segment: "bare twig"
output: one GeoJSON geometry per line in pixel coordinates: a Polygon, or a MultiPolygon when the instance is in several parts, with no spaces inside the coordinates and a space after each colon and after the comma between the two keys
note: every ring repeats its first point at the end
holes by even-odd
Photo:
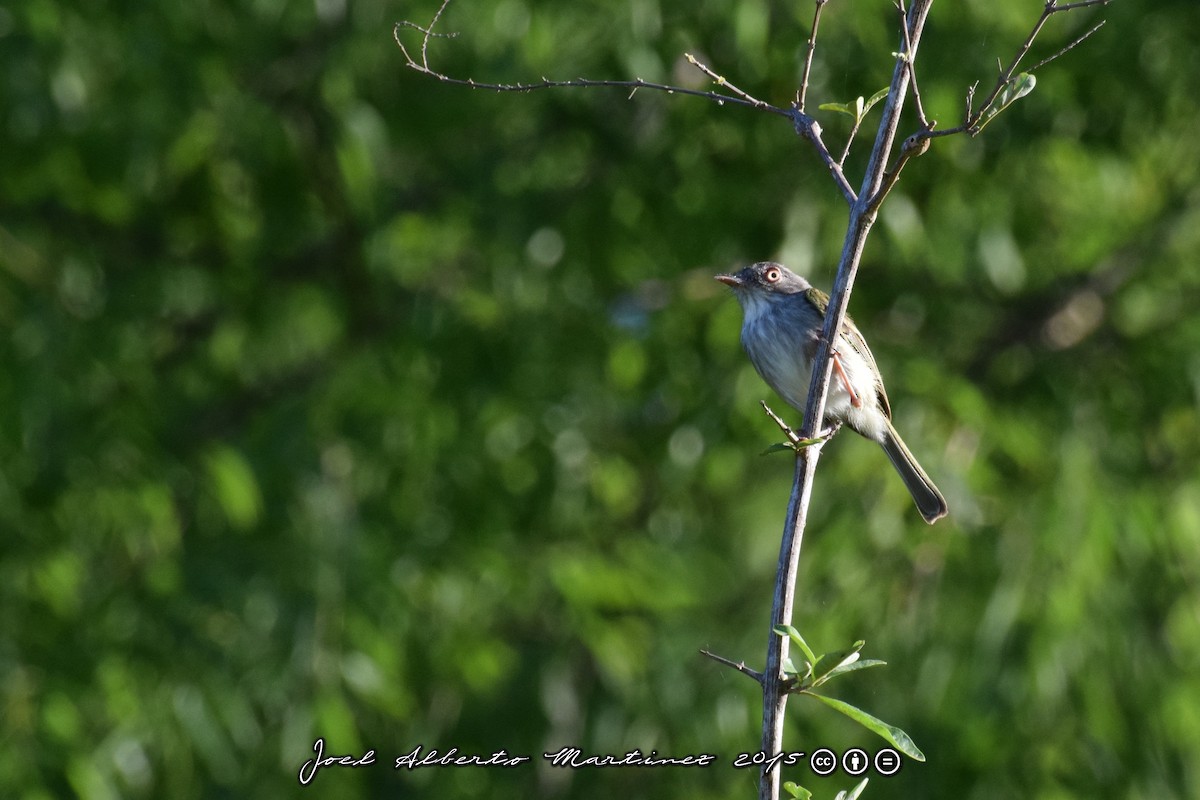
{"type": "Polygon", "coordinates": [[[740,662],[735,662],[722,656],[713,653],[704,648],[698,651],[703,655],[750,677],[760,684],[763,682],[763,674],[752,669],[745,665],[744,661],[740,662]]]}
{"type": "MultiPolygon", "coordinates": [[[[444,0],[435,13],[427,28],[422,28],[410,22],[399,23],[397,27],[410,27],[423,32],[423,37],[421,47],[421,62],[425,70],[428,71],[428,60],[427,51],[429,40],[433,38],[455,38],[457,33],[444,34],[432,32],[451,0],[444,0]]],[[[396,28],[393,35],[411,66],[413,61],[399,39],[396,28]]]]}
{"type": "Polygon", "coordinates": [[[815,8],[812,26],[809,38],[806,45],[806,50],[802,76],[801,85],[797,92],[794,106],[799,112],[804,113],[806,102],[812,63],[815,51],[816,41],[822,10],[829,0],[815,0],[814,4],[815,8]]]}
{"type": "Polygon", "coordinates": [[[764,401],[760,401],[761,405],[765,412],[776,424],[794,446],[797,446],[803,441],[796,432],[789,427],[764,401]]]}
{"type": "Polygon", "coordinates": [[[896,0],[896,6],[900,14],[902,36],[904,44],[903,57],[908,67],[912,93],[920,127],[924,130],[932,129],[936,125],[936,121],[930,122],[926,116],[917,81],[915,66],[915,55],[912,51],[906,8],[903,0],[896,0]]]}
{"type": "Polygon", "coordinates": [[[978,88],[979,82],[975,81],[967,90],[965,101],[965,105],[964,126],[969,119],[971,119],[972,114],[972,110],[975,94],[978,88]]]}
{"type": "Polygon", "coordinates": [[[1102,5],[1106,5],[1112,0],[1083,0],[1080,2],[1069,3],[1065,5],[1059,6],[1055,0],[1048,0],[1047,5],[1055,7],[1052,13],[1063,12],[1074,10],[1078,8],[1102,5]]]}
{"type": "Polygon", "coordinates": [[[768,103],[758,100],[728,81],[722,76],[717,74],[706,65],[698,60],[690,53],[685,53],[686,59],[714,81],[717,85],[726,87],[738,97],[750,105],[756,108],[773,109],[777,111],[781,111],[768,103]]]}
{"type": "Polygon", "coordinates": [[[542,79],[536,82],[499,83],[476,81],[470,78],[456,78],[438,71],[430,66],[428,55],[429,42],[433,38],[455,38],[458,33],[441,33],[434,30],[441,17],[451,0],[443,0],[427,27],[408,21],[397,22],[393,30],[393,36],[402,53],[409,68],[445,83],[499,92],[516,92],[525,93],[545,89],[569,87],[580,88],[623,88],[632,90],[630,95],[640,89],[704,98],[722,105],[726,103],[744,106],[791,118],[792,112],[788,109],[778,107],[755,98],[714,73],[689,54],[688,59],[720,85],[728,87],[733,94],[699,90],[642,80],[600,80],[584,78],[561,80],[542,79]],[[416,30],[422,34],[419,59],[413,57],[399,34],[405,29],[416,30]]]}
{"type": "Polygon", "coordinates": [[[865,117],[856,117],[847,138],[841,154],[838,160],[838,165],[843,168],[852,146],[854,139],[858,132],[865,117]]]}
{"type": "Polygon", "coordinates": [[[1032,73],[1061,56],[1075,47],[1094,34],[1102,27],[1106,24],[1106,20],[1102,20],[1086,32],[1058,51],[1039,62],[1027,71],[1032,73]]]}

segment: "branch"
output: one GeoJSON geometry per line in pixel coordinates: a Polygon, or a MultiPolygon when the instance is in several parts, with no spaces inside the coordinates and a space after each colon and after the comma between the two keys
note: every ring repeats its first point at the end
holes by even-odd
{"type": "MultiPolygon", "coordinates": [[[[1075,47],[1094,34],[1102,27],[1106,24],[1106,20],[1102,20],[1083,34],[1055,53],[1039,62],[1027,71],[1031,73],[1053,61],[1075,47]]],[[[1064,10],[1066,6],[1059,9],[1064,10]]]]}
{"type": "Polygon", "coordinates": [[[845,175],[841,163],[834,158],[822,139],[822,130],[818,122],[804,111],[797,105],[793,105],[789,113],[793,121],[794,128],[801,137],[809,140],[813,145],[818,155],[826,166],[848,204],[852,205],[857,202],[858,197],[845,175]]]}
{"type": "MultiPolygon", "coordinates": [[[[904,167],[910,158],[925,154],[933,138],[965,132],[972,137],[978,134],[992,117],[1005,107],[995,108],[998,99],[1013,80],[1013,75],[1047,21],[1052,15],[1097,5],[1105,5],[1112,0],[1083,0],[1065,5],[1057,5],[1056,0],[1048,0],[1040,17],[1007,68],[1001,69],[998,81],[980,109],[972,110],[978,83],[969,87],[965,102],[964,123],[957,127],[935,132],[936,120],[928,120],[924,113],[916,80],[914,57],[909,57],[907,24],[903,27],[906,47],[904,59],[908,67],[920,128],[906,139],[896,163],[886,173],[884,182],[869,204],[876,209],[880,206],[897,182],[904,167]]],[[[1032,73],[1075,47],[1098,31],[1106,23],[1102,21],[1025,72],[1032,73]]],[[[898,8],[904,9],[904,0],[896,0],[898,8]]]]}
{"type": "Polygon", "coordinates": [[[901,29],[904,43],[903,57],[907,66],[916,110],[920,127],[924,130],[930,130],[936,125],[936,121],[930,122],[926,115],[917,82],[915,68],[915,54],[912,49],[912,44],[907,21],[907,14],[903,0],[896,0],[896,6],[900,14],[901,29]]]}
{"type": "Polygon", "coordinates": [[[434,30],[451,0],[443,0],[427,27],[408,21],[395,23],[393,37],[400,49],[409,68],[444,83],[499,92],[515,92],[526,93],[539,90],[565,87],[586,88],[622,88],[631,90],[630,96],[640,89],[704,98],[720,105],[731,103],[791,118],[791,111],[757,99],[733,85],[688,54],[687,59],[721,86],[728,87],[733,94],[699,90],[642,80],[600,80],[584,78],[565,80],[553,80],[543,77],[540,81],[527,83],[493,83],[453,77],[432,68],[429,63],[428,46],[432,38],[456,38],[458,33],[441,33],[434,30]],[[416,30],[422,34],[419,59],[414,57],[402,40],[401,31],[407,29],[416,30]]]}
{"type": "Polygon", "coordinates": [[[927,134],[930,130],[924,129],[907,138],[902,145],[901,154],[893,167],[886,172],[884,181],[879,190],[871,199],[870,208],[877,211],[899,179],[900,174],[909,159],[923,154],[929,150],[932,141],[927,134]]]}
{"type": "Polygon", "coordinates": [[[788,113],[763,101],[758,100],[729,82],[722,76],[717,74],[697,59],[690,53],[684,53],[688,62],[699,69],[719,86],[727,86],[740,100],[753,107],[771,110],[786,116],[788,113]]]}
{"type": "MultiPolygon", "coordinates": [[[[910,77],[909,63],[914,60],[932,0],[914,0],[907,15],[905,36],[908,58],[895,66],[883,114],[861,188],[851,204],[849,225],[814,362],[800,437],[815,440],[824,423],[825,404],[832,375],[832,345],[843,326],[852,286],[870,229],[876,217],[878,205],[872,203],[885,183],[885,166],[895,138],[910,77]]],[[[774,633],[775,626],[791,624],[799,559],[822,443],[798,450],[792,490],[781,545],[773,602],[767,658],[763,676],[763,718],[761,750],[769,754],[782,752],[784,719],[789,685],[781,667],[789,654],[790,640],[774,633]]],[[[774,800],[779,797],[780,782],[778,769],[764,766],[759,785],[759,800],[774,800]]],[[[794,120],[806,116],[797,106],[793,110],[794,120]]]]}
{"type": "Polygon", "coordinates": [[[806,102],[812,63],[815,51],[816,41],[822,10],[829,0],[815,0],[815,5],[813,21],[809,39],[807,40],[801,85],[796,96],[794,107],[799,113],[804,113],[806,102]]]}
{"type": "Polygon", "coordinates": [[[715,661],[738,671],[750,677],[760,684],[763,682],[763,674],[756,671],[746,666],[744,662],[735,662],[722,656],[713,653],[705,649],[698,651],[703,655],[715,661]]]}

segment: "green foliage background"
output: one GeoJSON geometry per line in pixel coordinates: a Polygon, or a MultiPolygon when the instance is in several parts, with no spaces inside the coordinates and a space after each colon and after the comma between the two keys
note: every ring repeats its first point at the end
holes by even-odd
{"type": "MultiPolygon", "coordinates": [[[[331,753],[377,752],[374,768],[325,770],[308,789],[326,797],[752,797],[755,775],[729,762],[758,744],[759,698],[754,683],[697,655],[701,646],[761,668],[777,545],[792,470],[787,456],[756,455],[779,436],[756,403],[771,398],[738,349],[739,311],[711,274],[773,256],[829,287],[846,213],[824,170],[783,119],[681,97],[605,90],[503,95],[444,86],[404,69],[390,32],[396,19],[428,20],[435,3],[326,0],[146,4],[25,0],[0,6],[0,778],[6,797],[291,797],[318,735],[331,753]],[[539,757],[569,744],[591,753],[719,754],[709,769],[551,770],[539,757]],[[532,755],[521,768],[392,770],[391,760],[417,747],[532,755]]],[[[975,139],[943,140],[909,168],[875,230],[851,305],[886,375],[899,427],[948,497],[953,516],[926,529],[876,447],[844,435],[825,451],[805,553],[796,624],[815,647],[834,650],[860,638],[890,666],[839,679],[839,695],[908,730],[930,760],[871,782],[866,797],[1193,798],[1200,789],[1200,270],[1199,8],[1193,0],[1113,3],[1101,33],[1040,73],[1039,87],[975,139]]],[[[449,74],[496,80],[589,76],[701,83],[680,56],[691,50],[750,92],[785,105],[796,88],[809,3],[639,0],[457,0],[430,55],[449,74]]],[[[1043,4],[976,1],[936,5],[919,59],[926,107],[945,127],[958,121],[965,89],[1015,50],[1043,4]]],[[[811,98],[842,103],[886,85],[897,43],[890,4],[830,4],[811,98]]],[[[789,747],[878,748],[882,742],[804,699],[793,702],[789,747]]],[[[1099,17],[1094,12],[1052,21],[1033,56],[1045,56],[1099,17]]],[[[828,797],[853,779],[818,780],[803,766],[783,773],[828,797]]],[[[840,142],[845,121],[828,114],[826,137],[840,142]]]]}

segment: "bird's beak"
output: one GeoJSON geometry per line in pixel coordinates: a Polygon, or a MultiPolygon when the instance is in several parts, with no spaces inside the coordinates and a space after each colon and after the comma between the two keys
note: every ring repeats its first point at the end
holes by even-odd
{"type": "Polygon", "coordinates": [[[718,281],[731,287],[741,287],[743,283],[742,279],[735,275],[729,274],[719,274],[713,277],[718,281]]]}

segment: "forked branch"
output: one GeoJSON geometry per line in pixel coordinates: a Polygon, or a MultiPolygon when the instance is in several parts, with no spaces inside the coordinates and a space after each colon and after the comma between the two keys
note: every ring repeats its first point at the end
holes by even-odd
{"type": "MultiPolygon", "coordinates": [[[[812,26],[805,48],[801,82],[794,99],[786,108],[755,98],[688,53],[686,59],[724,91],[702,90],[640,79],[624,80],[581,78],[555,80],[543,77],[539,81],[507,83],[482,81],[451,76],[430,66],[429,47],[432,39],[455,38],[459,35],[436,30],[451,0],[443,0],[426,26],[409,21],[398,22],[392,32],[408,68],[444,83],[491,91],[524,93],[553,88],[616,88],[629,90],[630,97],[641,89],[706,99],[720,105],[733,104],[789,118],[796,133],[810,142],[846,201],[851,206],[858,202],[858,195],[842,170],[862,120],[857,119],[839,158],[834,156],[823,140],[821,127],[805,109],[822,13],[831,0],[815,0],[812,26]],[[410,29],[420,34],[418,55],[414,55],[401,34],[410,29]]],[[[968,89],[962,124],[953,128],[935,130],[937,122],[927,117],[917,80],[914,40],[920,33],[912,29],[911,18],[905,0],[893,0],[901,19],[901,43],[895,57],[905,65],[919,127],[909,136],[896,160],[886,172],[882,185],[871,197],[871,208],[877,208],[898,180],[907,160],[926,151],[930,139],[961,133],[975,137],[1003,106],[1011,95],[1017,69],[1049,19],[1056,14],[1107,4],[1112,0],[1082,0],[1061,4],[1056,0],[1045,0],[1043,11],[1013,58],[1000,70],[995,84],[980,106],[975,105],[976,84],[968,89]]],[[[1105,23],[1101,22],[1025,72],[1029,74],[1061,56],[1095,33],[1105,23]]],[[[872,152],[872,158],[891,158],[890,144],[885,153],[872,152]]]]}
{"type": "MultiPolygon", "coordinates": [[[[963,121],[956,127],[935,131],[937,121],[926,117],[919,89],[908,23],[901,24],[903,50],[896,55],[907,67],[919,124],[918,130],[906,138],[900,153],[885,175],[883,185],[870,203],[877,208],[896,184],[904,167],[911,158],[927,152],[931,139],[963,133],[973,137],[979,134],[990,120],[1012,102],[1032,89],[1034,84],[1032,73],[1066,53],[1094,34],[1105,24],[1103,20],[1064,46],[1018,76],[1017,70],[1048,21],[1054,15],[1095,6],[1107,5],[1112,0],[1081,0],[1060,5],[1057,0],[1045,0],[1043,11],[1007,66],[1000,66],[995,84],[980,106],[976,108],[974,104],[978,83],[970,86],[966,94],[963,121]]],[[[904,0],[894,0],[902,19],[907,19],[904,0]]]]}
{"type": "MultiPolygon", "coordinates": [[[[997,80],[981,106],[973,108],[975,94],[978,84],[973,85],[967,92],[963,121],[959,126],[939,131],[924,130],[920,135],[931,138],[951,135],[964,132],[973,137],[979,133],[997,110],[997,103],[1007,88],[1011,86],[1020,64],[1028,54],[1035,40],[1051,17],[1057,14],[1070,12],[1090,7],[1108,5],[1112,0],[1081,0],[1060,5],[1056,0],[1046,0],[1042,13],[1009,63],[999,69],[997,80]]],[[[1069,43],[1025,71],[1029,75],[1065,54],[1093,35],[1106,23],[1102,20],[1069,43]]]]}

